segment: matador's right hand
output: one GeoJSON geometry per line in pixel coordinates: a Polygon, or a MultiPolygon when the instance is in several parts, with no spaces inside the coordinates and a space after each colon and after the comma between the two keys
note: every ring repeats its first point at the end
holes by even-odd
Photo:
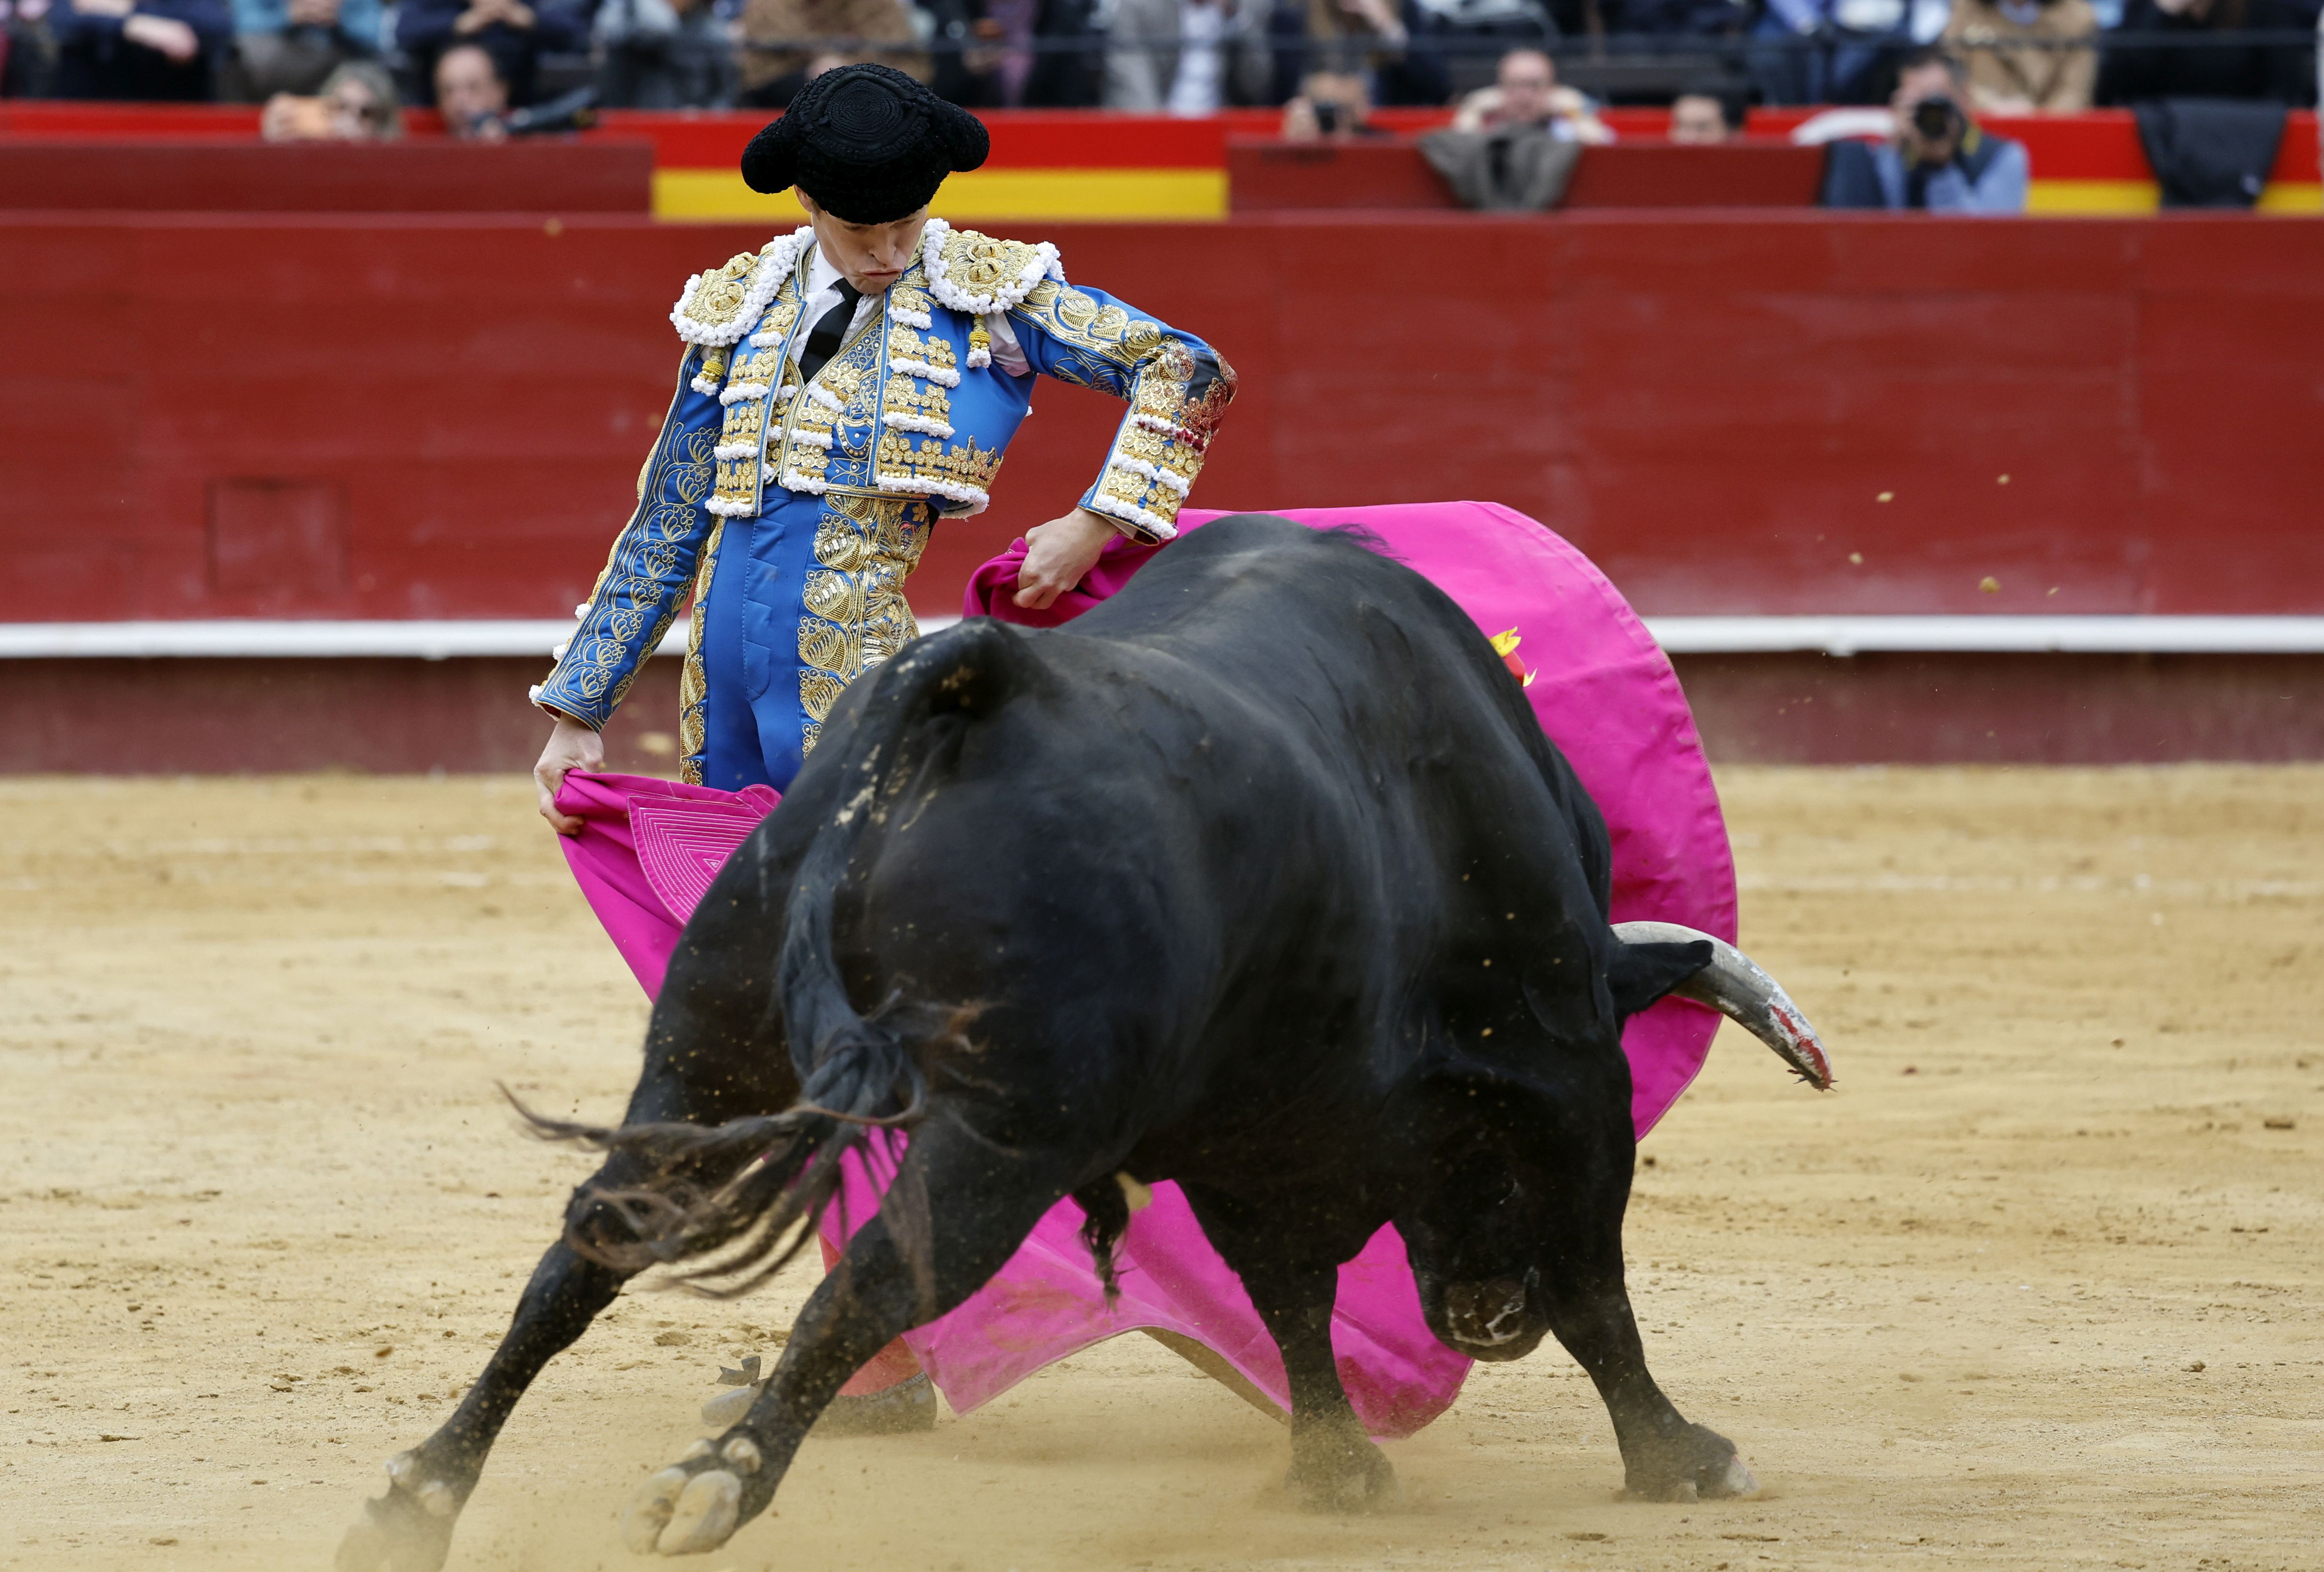
{"type": "Polygon", "coordinates": [[[562,813],[556,806],[556,798],[567,771],[597,772],[604,767],[604,754],[603,738],[595,730],[560,713],[533,773],[539,791],[539,811],[559,835],[577,835],[584,826],[580,818],[562,813]]]}

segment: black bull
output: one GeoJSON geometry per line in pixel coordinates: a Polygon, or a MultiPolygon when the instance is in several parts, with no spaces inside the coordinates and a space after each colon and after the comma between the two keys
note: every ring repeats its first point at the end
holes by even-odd
{"type": "Polygon", "coordinates": [[[1510,1360],[1554,1334],[1599,1385],[1635,1493],[1687,1500],[1752,1488],[1732,1444],[1681,1415],[1651,1379],[1624,1285],[1620,1232],[1635,1159],[1623,1020],[1677,987],[1749,1022],[1820,1085],[1828,1078],[1810,1032],[1748,961],[1710,942],[1627,942],[1609,925],[1609,849],[1601,818],[1485,638],[1443,593],[1357,540],[1255,515],[1215,522],[1163,553],[1123,592],[1061,631],[1032,633],[979,619],[921,640],[848,690],[782,805],[725,865],[686,929],[650,1019],[643,1073],[619,1132],[554,1128],[610,1149],[524,1291],[509,1333],[450,1420],[390,1466],[392,1484],[340,1549],[346,1572],[438,1567],[494,1436],[529,1382],[645,1265],[692,1258],[731,1290],[761,1280],[786,1258],[870,1124],[908,1124],[910,1148],[884,1205],[806,1303],[773,1375],[742,1419],[647,1483],[625,1530],[633,1549],[709,1550],[767,1506],[805,1435],[844,1382],[891,1337],[952,1308],[986,1281],[1063,1196],[1082,1203],[1102,1271],[1128,1215],[1120,1176],[1176,1182],[1280,1346],[1293,1393],[1290,1488],[1316,1505],[1357,1508],[1396,1488],[1341,1389],[1328,1336],[1338,1267],[1391,1220],[1405,1238],[1431,1330],[1462,1354],[1510,1360]]]}

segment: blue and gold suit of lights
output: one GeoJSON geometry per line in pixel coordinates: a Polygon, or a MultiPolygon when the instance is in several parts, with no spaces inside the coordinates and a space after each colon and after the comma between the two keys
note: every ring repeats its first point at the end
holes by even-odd
{"type": "Polygon", "coordinates": [[[1054,248],[958,231],[931,218],[913,264],[884,296],[879,314],[808,380],[795,366],[813,241],[804,227],[689,281],[671,317],[687,346],[670,409],[640,476],[638,502],[549,678],[531,693],[537,704],[602,729],[692,594],[691,635],[681,680],[680,755],[684,780],[724,789],[789,783],[844,686],[918,634],[903,587],[937,519],[982,512],[1008,443],[1028,410],[1032,380],[991,364],[991,322],[1003,319],[1034,371],[1124,398],[1130,407],[1084,504],[1142,541],[1167,540],[1234,388],[1234,372],[1203,341],[1065,281],[1054,248]]]}

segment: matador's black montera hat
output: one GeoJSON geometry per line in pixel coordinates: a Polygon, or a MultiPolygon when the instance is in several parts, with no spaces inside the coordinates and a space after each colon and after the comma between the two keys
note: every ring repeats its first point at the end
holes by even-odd
{"type": "Polygon", "coordinates": [[[773,194],[795,184],[823,208],[846,222],[879,225],[905,217],[929,203],[945,175],[979,167],[989,154],[989,134],[981,121],[899,70],[879,64],[857,64],[829,70],[806,84],[782,116],[754,135],[740,160],[743,180],[753,190],[773,194]]]}

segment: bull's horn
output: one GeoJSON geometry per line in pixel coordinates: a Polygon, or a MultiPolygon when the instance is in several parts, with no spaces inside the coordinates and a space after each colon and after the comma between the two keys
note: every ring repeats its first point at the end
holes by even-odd
{"type": "Polygon", "coordinates": [[[1615,934],[1626,943],[1710,942],[1714,951],[1710,964],[1672,990],[1672,994],[1711,1006],[1744,1027],[1784,1059],[1800,1077],[1819,1089],[1828,1089],[1834,1080],[1828,1058],[1814,1029],[1779,984],[1735,947],[1699,930],[1673,923],[1635,921],[1614,924],[1615,934]]]}

